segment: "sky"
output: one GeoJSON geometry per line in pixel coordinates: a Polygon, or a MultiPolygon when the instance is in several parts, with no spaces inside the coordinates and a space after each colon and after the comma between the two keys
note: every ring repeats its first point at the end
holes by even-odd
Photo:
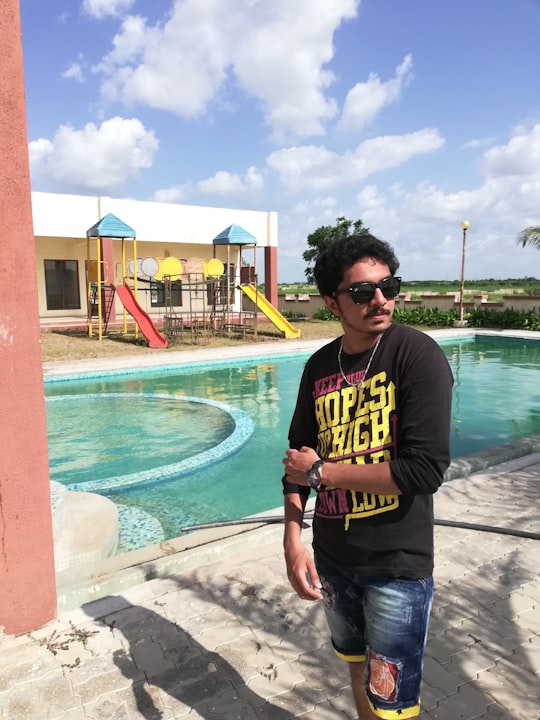
{"type": "Polygon", "coordinates": [[[463,243],[462,221],[467,220],[465,279],[540,277],[540,251],[517,246],[518,232],[540,221],[540,0],[164,0],[21,0],[21,14],[32,190],[278,212],[278,282],[288,283],[305,281],[307,236],[323,225],[334,226],[338,217],[362,221],[370,232],[395,247],[403,280],[460,279],[463,243]]]}

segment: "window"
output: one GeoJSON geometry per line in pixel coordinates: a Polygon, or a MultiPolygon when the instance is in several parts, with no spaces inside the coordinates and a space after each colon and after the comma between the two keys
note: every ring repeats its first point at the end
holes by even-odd
{"type": "Polygon", "coordinates": [[[47,310],[72,310],[81,308],[79,286],[78,261],[74,260],[44,260],[47,310]]]}
{"type": "Polygon", "coordinates": [[[228,305],[234,303],[235,279],[235,268],[234,264],[230,264],[225,267],[224,273],[214,282],[213,286],[212,296],[208,300],[209,304],[222,305],[228,305]],[[227,302],[227,290],[229,290],[229,299],[227,302]]]}
{"type": "Polygon", "coordinates": [[[160,282],[151,282],[151,307],[163,307],[167,306],[180,307],[183,305],[182,296],[182,282],[178,280],[170,282],[170,298],[167,297],[166,290],[166,283],[160,282]]]}

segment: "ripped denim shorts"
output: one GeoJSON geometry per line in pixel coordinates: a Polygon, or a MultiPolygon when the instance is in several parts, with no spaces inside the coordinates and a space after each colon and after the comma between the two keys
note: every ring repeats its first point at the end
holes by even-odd
{"type": "Polygon", "coordinates": [[[321,582],[326,616],[336,654],[348,662],[366,662],[365,682],[367,693],[375,714],[383,718],[409,718],[418,716],[420,711],[419,700],[426,639],[433,594],[433,578],[412,579],[363,576],[344,568],[337,567],[318,553],[314,557],[321,582]]]}

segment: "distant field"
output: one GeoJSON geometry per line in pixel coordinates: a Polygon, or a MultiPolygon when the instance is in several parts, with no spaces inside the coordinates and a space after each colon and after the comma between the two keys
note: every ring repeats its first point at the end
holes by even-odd
{"type": "MultiPolygon", "coordinates": [[[[518,294],[531,295],[540,293],[540,279],[533,277],[522,278],[470,280],[465,280],[465,294],[472,294],[487,293],[490,300],[496,300],[503,295],[518,294]]],[[[410,293],[412,297],[425,293],[445,294],[452,292],[460,292],[460,281],[423,280],[419,281],[406,281],[402,282],[401,292],[410,293]]],[[[278,284],[278,290],[280,294],[289,293],[317,293],[316,286],[300,283],[292,284],[278,284]]]]}

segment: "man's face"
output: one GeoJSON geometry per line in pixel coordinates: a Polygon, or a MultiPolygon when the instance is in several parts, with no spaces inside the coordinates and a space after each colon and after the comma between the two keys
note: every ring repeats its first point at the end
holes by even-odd
{"type": "Polygon", "coordinates": [[[365,258],[346,269],[342,280],[337,289],[337,294],[335,298],[325,297],[325,302],[328,308],[340,319],[344,332],[351,331],[356,333],[372,335],[381,333],[389,327],[395,307],[395,300],[386,298],[378,287],[370,301],[355,303],[349,292],[344,292],[355,283],[363,282],[376,283],[391,276],[388,266],[379,262],[372,258],[365,258]]]}

